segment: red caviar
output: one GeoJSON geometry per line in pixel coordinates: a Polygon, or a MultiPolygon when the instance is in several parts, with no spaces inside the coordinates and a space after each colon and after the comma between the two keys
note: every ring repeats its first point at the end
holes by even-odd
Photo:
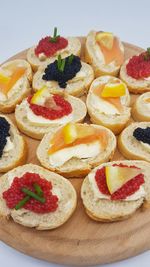
{"type": "Polygon", "coordinates": [[[133,78],[137,79],[146,78],[150,76],[150,57],[147,56],[147,52],[144,52],[137,56],[133,56],[129,61],[126,67],[127,74],[133,78]]]}
{"type": "Polygon", "coordinates": [[[33,212],[42,214],[46,213],[53,212],[57,209],[58,205],[58,198],[57,196],[52,194],[52,186],[51,182],[46,180],[46,179],[41,178],[39,174],[26,172],[22,177],[15,177],[10,187],[7,191],[3,192],[3,197],[5,200],[8,207],[8,208],[12,209],[27,195],[20,190],[25,187],[34,192],[35,192],[33,184],[34,185],[35,183],[40,186],[43,192],[43,196],[45,199],[45,203],[41,203],[33,198],[28,199],[30,200],[22,207],[33,212]]]}
{"type": "Polygon", "coordinates": [[[53,95],[53,99],[58,107],[58,109],[55,109],[31,103],[32,96],[29,96],[28,99],[28,103],[30,104],[30,108],[33,112],[35,115],[44,117],[45,118],[50,120],[54,120],[60,118],[61,118],[66,115],[69,115],[72,111],[72,107],[70,103],[61,96],[59,95],[53,95]]]}
{"type": "Polygon", "coordinates": [[[44,53],[46,57],[50,57],[52,56],[58,51],[67,47],[68,43],[68,40],[62,37],[58,37],[56,41],[57,42],[51,42],[51,37],[47,36],[47,37],[41,39],[38,44],[36,48],[35,49],[35,53],[37,56],[41,53],[44,53]]]}
{"type": "MultiPolygon", "coordinates": [[[[144,182],[144,175],[142,174],[140,174],[130,180],[126,183],[119,189],[111,195],[108,189],[106,181],[105,171],[105,167],[102,168],[97,170],[96,172],[95,179],[98,187],[101,193],[105,194],[110,196],[111,200],[122,200],[138,191],[140,187],[144,182]]],[[[131,167],[121,164],[114,164],[113,166],[127,167],[132,168],[138,168],[135,166],[129,166],[131,167]]]]}

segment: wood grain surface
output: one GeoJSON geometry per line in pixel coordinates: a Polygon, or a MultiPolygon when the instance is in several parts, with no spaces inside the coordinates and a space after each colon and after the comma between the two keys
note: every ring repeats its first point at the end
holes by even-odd
{"type": "MultiPolygon", "coordinates": [[[[59,228],[51,231],[38,231],[34,229],[27,228],[15,223],[11,220],[7,221],[3,219],[0,220],[0,240],[14,248],[28,255],[51,262],[68,265],[85,266],[108,263],[121,260],[138,254],[150,248],[150,209],[144,210],[140,209],[130,218],[124,221],[111,223],[99,223],[91,220],[85,213],[80,196],[80,189],[83,179],[74,178],[70,180],[77,191],[78,195],[78,204],[75,212],[69,221],[59,228]]],[[[35,155],[37,146],[39,142],[31,138],[25,137],[28,148],[28,162],[39,164],[39,163],[35,155]]],[[[127,58],[142,51],[142,49],[133,45],[125,43],[125,57],[127,58]]],[[[12,57],[15,58],[26,58],[26,50],[12,57]]],[[[117,151],[116,151],[113,159],[123,159],[123,156],[117,151]]],[[[131,105],[135,100],[136,96],[132,96],[131,105]]],[[[13,113],[9,117],[15,122],[13,113]]],[[[84,46],[84,38],[81,38],[82,46],[84,46]]],[[[82,57],[84,60],[84,49],[82,49],[82,57]]],[[[86,121],[89,120],[87,116],[86,121]]]]}

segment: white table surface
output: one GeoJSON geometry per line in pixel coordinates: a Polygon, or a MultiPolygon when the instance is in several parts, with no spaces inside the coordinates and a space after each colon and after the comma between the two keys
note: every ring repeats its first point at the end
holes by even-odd
{"type": "MultiPolygon", "coordinates": [[[[128,0],[124,1],[118,0],[91,0],[63,0],[59,1],[45,0],[21,0],[0,0],[0,63],[16,53],[29,47],[36,43],[41,37],[52,33],[54,26],[57,26],[61,35],[73,35],[78,36],[87,34],[89,30],[94,29],[114,32],[123,40],[137,45],[146,48],[150,46],[150,0],[128,0]]],[[[6,267],[10,266],[13,267],[19,266],[24,267],[48,267],[60,266],[31,258],[20,253],[0,242],[0,265],[6,267]]],[[[107,265],[107,267],[139,267],[146,267],[150,266],[150,252],[146,252],[138,256],[118,263],[116,263],[107,265]]]]}

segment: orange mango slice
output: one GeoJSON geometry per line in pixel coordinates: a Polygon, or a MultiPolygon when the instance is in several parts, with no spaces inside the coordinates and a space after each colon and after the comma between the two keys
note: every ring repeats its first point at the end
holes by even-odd
{"type": "Polygon", "coordinates": [[[12,74],[10,78],[8,78],[7,82],[6,79],[0,79],[0,90],[3,94],[7,95],[8,92],[15,84],[24,74],[26,70],[26,69],[22,67],[18,67],[12,74]]]}
{"type": "Polygon", "coordinates": [[[58,131],[55,134],[52,140],[51,139],[51,144],[52,144],[48,152],[49,155],[53,154],[55,152],[64,148],[75,146],[81,144],[86,144],[99,140],[100,143],[103,149],[104,148],[107,146],[107,134],[105,130],[102,130],[96,129],[90,126],[84,125],[78,125],[71,123],[69,123],[58,131]]]}
{"type": "MultiPolygon", "coordinates": [[[[121,50],[119,45],[119,41],[117,37],[113,36],[113,40],[111,36],[111,35],[109,36],[105,42],[99,41],[97,41],[100,47],[105,59],[105,64],[108,64],[115,60],[117,66],[118,65],[122,65],[124,60],[124,54],[122,50],[121,50]]],[[[100,39],[100,35],[101,35],[105,34],[102,32],[98,32],[96,36],[96,40],[100,39]],[[99,38],[98,36],[99,34],[99,38]]]]}

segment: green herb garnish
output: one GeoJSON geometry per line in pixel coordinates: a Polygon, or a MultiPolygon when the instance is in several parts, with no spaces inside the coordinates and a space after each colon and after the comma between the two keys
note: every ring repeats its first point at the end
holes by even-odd
{"type": "Polygon", "coordinates": [[[61,55],[58,55],[57,63],[57,67],[60,72],[63,72],[65,67],[66,61],[66,60],[61,58],[61,55]]]}
{"type": "Polygon", "coordinates": [[[71,54],[68,59],[68,63],[71,64],[73,60],[74,56],[75,55],[71,54]]]}
{"type": "Polygon", "coordinates": [[[150,47],[148,48],[147,49],[147,50],[144,56],[144,60],[149,60],[150,58],[150,47]]]}
{"type": "Polygon", "coordinates": [[[42,203],[45,203],[45,198],[39,196],[33,192],[27,189],[27,188],[23,188],[21,189],[22,191],[23,192],[27,195],[33,198],[42,203]]]}
{"type": "Polygon", "coordinates": [[[43,196],[43,192],[40,186],[39,186],[36,182],[33,186],[38,196],[42,197],[43,196]]]}
{"type": "Polygon", "coordinates": [[[30,197],[31,196],[27,196],[25,197],[20,201],[18,203],[15,207],[15,210],[17,210],[21,208],[29,201],[30,197]]]}
{"type": "Polygon", "coordinates": [[[57,27],[55,27],[54,30],[53,37],[50,38],[50,42],[55,43],[57,42],[57,40],[60,36],[61,35],[57,35],[57,27]]]}
{"type": "Polygon", "coordinates": [[[27,196],[26,196],[20,201],[19,202],[15,207],[16,211],[17,210],[23,207],[30,199],[32,197],[39,201],[43,203],[45,202],[45,199],[41,197],[43,196],[43,192],[40,186],[36,183],[33,185],[35,190],[37,194],[37,196],[35,193],[25,188],[22,189],[23,192],[27,194],[27,196]],[[38,197],[40,198],[37,199],[37,197],[38,197]],[[29,194],[30,191],[30,196],[29,194]],[[34,198],[33,196],[34,193],[34,198]],[[26,189],[26,193],[25,191],[26,189]],[[27,191],[28,190],[28,194],[27,191]],[[35,196],[36,195],[36,199],[35,196]],[[42,202],[41,200],[42,199],[42,202]]]}

